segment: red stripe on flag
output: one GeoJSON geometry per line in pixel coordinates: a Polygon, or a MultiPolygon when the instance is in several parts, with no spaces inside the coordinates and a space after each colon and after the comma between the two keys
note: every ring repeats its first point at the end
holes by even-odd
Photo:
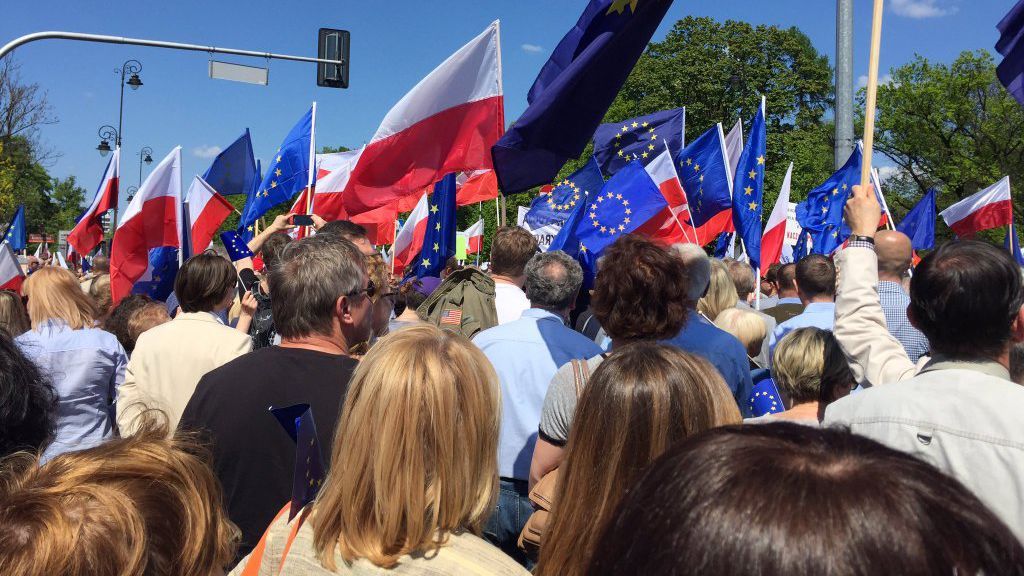
{"type": "Polygon", "coordinates": [[[969,214],[962,219],[949,226],[959,238],[969,237],[980,231],[1010,225],[1013,220],[1012,204],[1010,200],[1006,200],[988,204],[969,214]]]}
{"type": "Polygon", "coordinates": [[[140,212],[135,216],[121,225],[116,231],[112,243],[110,261],[111,294],[115,305],[131,292],[132,286],[145,272],[148,266],[148,254],[150,249],[165,246],[178,246],[177,220],[178,198],[174,196],[160,196],[145,201],[140,212]]]}
{"type": "Polygon", "coordinates": [[[456,202],[459,207],[480,202],[492,200],[498,197],[498,191],[497,178],[494,170],[489,171],[469,179],[458,189],[456,197],[456,202]]]}
{"type": "Polygon", "coordinates": [[[192,254],[199,254],[206,250],[217,230],[226,218],[233,212],[234,208],[225,198],[215,191],[201,213],[197,215],[191,227],[192,245],[192,254]]]}
{"type": "Polygon", "coordinates": [[[103,240],[102,216],[112,208],[117,195],[118,185],[118,177],[108,180],[103,190],[102,195],[95,212],[84,215],[74,228],[67,238],[68,243],[72,245],[79,254],[88,254],[103,240]]]}
{"type": "Polygon", "coordinates": [[[780,262],[785,237],[786,227],[786,221],[783,221],[771,229],[765,231],[761,241],[761,269],[765,271],[773,264],[780,262]]]}

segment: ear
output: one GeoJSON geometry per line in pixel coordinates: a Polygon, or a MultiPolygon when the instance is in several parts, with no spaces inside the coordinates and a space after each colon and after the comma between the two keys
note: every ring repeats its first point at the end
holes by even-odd
{"type": "Polygon", "coordinates": [[[1011,341],[1014,343],[1024,342],[1024,306],[1018,312],[1011,325],[1011,341]]]}
{"type": "Polygon", "coordinates": [[[336,300],[334,308],[334,314],[340,324],[352,323],[351,303],[348,297],[343,295],[336,300]]]}

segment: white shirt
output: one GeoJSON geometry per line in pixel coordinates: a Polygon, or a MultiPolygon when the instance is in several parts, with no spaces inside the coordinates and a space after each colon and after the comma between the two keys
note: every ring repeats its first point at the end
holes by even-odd
{"type": "Polygon", "coordinates": [[[519,319],[524,311],[530,308],[530,302],[527,298],[523,290],[512,284],[497,282],[495,284],[495,304],[497,315],[499,325],[514,321],[519,319]]]}

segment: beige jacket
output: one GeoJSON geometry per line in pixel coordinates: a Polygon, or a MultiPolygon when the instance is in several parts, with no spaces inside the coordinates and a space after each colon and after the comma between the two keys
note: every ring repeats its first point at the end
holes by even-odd
{"type": "Polygon", "coordinates": [[[134,421],[143,408],[157,408],[166,413],[172,432],[175,428],[201,377],[210,371],[250,351],[251,341],[248,335],[224,325],[215,315],[206,312],[184,313],[178,314],[173,320],[144,332],[139,338],[127,367],[124,384],[120,387],[116,405],[119,430],[124,437],[133,433],[137,426],[134,421]]]}

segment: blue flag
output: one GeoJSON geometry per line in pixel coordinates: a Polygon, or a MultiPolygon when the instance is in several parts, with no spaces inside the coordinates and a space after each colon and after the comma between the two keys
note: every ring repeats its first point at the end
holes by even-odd
{"type": "Polygon", "coordinates": [[[1024,267],[1024,255],[1021,251],[1020,243],[1015,230],[1015,226],[1012,224],[1007,227],[1007,231],[1004,243],[1004,248],[1010,252],[1020,266],[1024,267]]]}
{"type": "MultiPolygon", "coordinates": [[[[686,193],[693,226],[699,228],[726,211],[730,210],[732,204],[731,195],[732,184],[729,165],[725,155],[724,137],[720,123],[707,131],[681,151],[676,158],[680,181],[686,193]]],[[[731,220],[726,219],[721,229],[708,230],[709,240],[722,231],[726,231],[731,220]]]]}
{"type": "Polygon", "coordinates": [[[494,168],[501,188],[506,194],[519,192],[552,181],[567,160],[580,155],[671,5],[671,0],[591,0],[577,22],[560,41],[538,75],[527,96],[528,107],[492,149],[494,168]]]}
{"type": "Polygon", "coordinates": [[[656,157],[664,148],[663,143],[667,145],[671,155],[675,157],[682,149],[685,125],[685,107],[656,112],[619,123],[600,124],[594,135],[594,154],[605,173],[612,175],[631,161],[636,160],[645,165],[656,157]]]}
{"type": "Polygon", "coordinates": [[[81,269],[83,274],[87,274],[91,269],[91,264],[90,259],[85,256],[81,256],[81,269]]]}
{"type": "Polygon", "coordinates": [[[762,206],[765,170],[766,170],[766,128],[764,106],[764,98],[753,120],[747,142],[738,160],[732,203],[733,222],[751,266],[756,270],[760,270],[762,226],[762,206]]]}
{"type": "Polygon", "coordinates": [[[931,187],[922,198],[906,215],[896,227],[897,230],[907,235],[911,240],[913,249],[918,250],[930,249],[934,247],[935,241],[936,203],[937,190],[931,187]]]}
{"type": "Polygon", "coordinates": [[[296,444],[295,461],[289,521],[295,517],[301,509],[314,500],[322,485],[325,473],[314,417],[309,404],[298,404],[281,408],[270,408],[271,412],[296,444]]]}
{"type": "Polygon", "coordinates": [[[243,134],[227,148],[220,152],[202,177],[214,190],[223,196],[236,195],[247,195],[259,184],[258,175],[248,127],[243,134]]]}
{"type": "MultiPolygon", "coordinates": [[[[579,226],[587,212],[589,194],[574,206],[560,230],[549,246],[547,251],[560,250],[577,259],[584,271],[584,290],[593,287],[596,276],[596,263],[597,257],[585,246],[580,241],[578,235],[579,226]]],[[[595,194],[601,189],[594,191],[595,194]]]]}
{"type": "Polygon", "coordinates": [[[438,277],[450,257],[454,256],[457,230],[456,213],[456,180],[455,173],[451,173],[435,184],[433,193],[428,202],[429,210],[423,244],[412,275],[421,278],[430,276],[438,277]]]}
{"type": "Polygon", "coordinates": [[[249,248],[247,244],[236,231],[225,231],[219,235],[231,261],[236,262],[243,259],[252,257],[253,253],[249,248]]]}
{"type": "Polygon", "coordinates": [[[753,384],[748,402],[749,409],[753,418],[785,411],[785,407],[782,398],[772,377],[767,377],[753,384]]]}
{"type": "Polygon", "coordinates": [[[733,233],[726,232],[719,235],[716,244],[714,251],[714,257],[721,259],[726,258],[733,238],[733,233]]]}
{"type": "Polygon", "coordinates": [[[19,205],[6,230],[3,237],[3,242],[7,243],[13,251],[18,252],[25,250],[27,243],[27,239],[25,215],[25,208],[23,204],[19,205]]]}
{"type": "Polygon", "coordinates": [[[576,235],[579,242],[595,255],[599,256],[606,247],[622,236],[630,233],[642,226],[668,206],[667,201],[642,164],[634,160],[608,180],[598,194],[589,198],[587,209],[576,225],[576,235]]]}
{"type": "Polygon", "coordinates": [[[166,301],[174,289],[174,284],[179,267],[178,256],[178,247],[157,247],[149,250],[149,264],[146,271],[140,279],[135,282],[132,289],[132,294],[144,294],[157,301],[166,301]]]}
{"type": "Polygon", "coordinates": [[[824,183],[808,193],[807,199],[796,206],[797,219],[801,226],[810,233],[810,237],[813,242],[813,254],[830,254],[844,242],[850,233],[843,219],[843,210],[847,200],[852,194],[852,186],[860,184],[860,177],[862,158],[860,145],[856,145],[844,166],[836,172],[824,183]]]}
{"type": "Polygon", "coordinates": [[[271,160],[268,172],[254,192],[248,199],[239,222],[239,233],[246,237],[252,237],[255,221],[269,210],[282,203],[290,201],[308,185],[310,170],[310,154],[312,145],[313,115],[312,107],[291,130],[271,160]]]}
{"type": "Polygon", "coordinates": [[[1019,0],[999,23],[997,27],[1000,33],[1000,38],[995,46],[997,51],[1005,57],[997,67],[997,75],[1001,82],[1015,99],[1024,107],[1024,0],[1019,0]]]}
{"type": "Polygon", "coordinates": [[[529,212],[523,217],[531,229],[536,229],[549,224],[562,224],[566,219],[577,203],[584,202],[587,196],[600,190],[604,183],[604,179],[595,157],[591,158],[584,166],[562,181],[555,184],[550,194],[540,195],[532,203],[529,212]]]}
{"type": "Polygon", "coordinates": [[[797,241],[793,248],[792,262],[797,262],[805,257],[809,255],[808,243],[810,239],[810,232],[807,230],[802,230],[798,237],[797,241]]]}

